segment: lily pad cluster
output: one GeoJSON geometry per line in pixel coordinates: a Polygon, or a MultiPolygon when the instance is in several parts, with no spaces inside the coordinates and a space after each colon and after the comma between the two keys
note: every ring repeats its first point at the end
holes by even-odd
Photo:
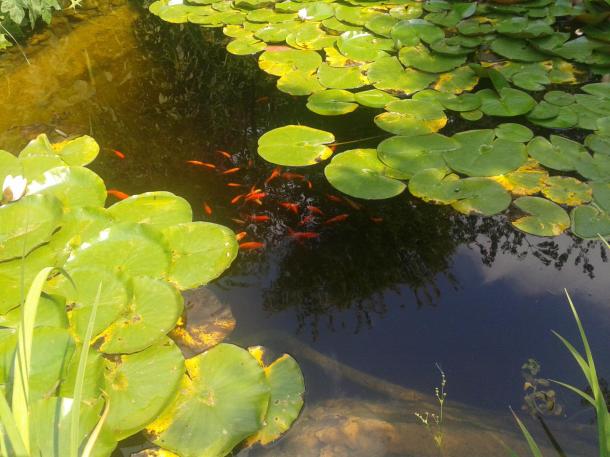
{"type": "MultiPolygon", "coordinates": [[[[608,72],[610,65],[608,7],[607,3],[542,0],[482,2],[325,0],[320,1],[286,0],[156,0],[149,10],[165,21],[221,28],[230,39],[227,50],[236,55],[258,54],[259,68],[277,78],[277,88],[289,94],[307,96],[307,108],[323,116],[347,115],[362,106],[379,110],[373,121],[382,130],[395,135],[381,142],[376,149],[356,149],[338,153],[324,169],[329,182],[342,192],[355,197],[373,199],[394,197],[406,189],[426,201],[451,205],[460,212],[490,215],[505,211],[517,197],[509,213],[516,228],[541,236],[560,235],[569,225],[574,234],[586,238],[610,234],[600,191],[594,189],[610,181],[608,131],[610,124],[610,84],[598,82],[582,85],[608,72]],[[496,129],[462,131],[449,137],[438,133],[457,117],[476,122],[485,116],[500,120],[496,129]],[[582,145],[558,133],[537,137],[525,123],[536,129],[583,129],[593,132],[582,145]]],[[[285,166],[306,166],[325,161],[333,155],[333,134],[301,126],[287,126],[265,133],[259,140],[259,153],[265,160],[285,166]]]]}
{"type": "Polygon", "coordinates": [[[84,166],[94,160],[100,148],[92,138],[85,136],[53,145],[43,134],[26,146],[17,156],[0,150],[0,180],[5,183],[0,211],[0,355],[0,384],[8,394],[11,389],[13,360],[23,297],[35,275],[44,267],[55,267],[65,273],[53,275],[47,280],[34,331],[30,380],[30,399],[34,411],[31,438],[46,449],[44,456],[66,456],[68,443],[49,436],[48,425],[72,394],[80,351],[89,351],[81,411],[84,437],[93,429],[105,403],[109,408],[94,454],[109,456],[119,441],[148,427],[152,442],[181,456],[201,455],[224,456],[245,439],[266,443],[278,438],[295,420],[301,408],[304,385],[298,364],[286,354],[267,366],[262,359],[237,346],[222,343],[187,360],[169,333],[181,327],[180,335],[203,330],[186,325],[182,291],[203,286],[218,277],[235,259],[238,247],[234,232],[224,226],[192,220],[192,209],[186,200],[168,192],[151,192],[132,196],[105,208],[106,189],[102,178],[84,166]],[[89,325],[93,326],[93,340],[90,348],[81,348],[89,325]],[[191,434],[194,428],[202,433],[191,434]]]}

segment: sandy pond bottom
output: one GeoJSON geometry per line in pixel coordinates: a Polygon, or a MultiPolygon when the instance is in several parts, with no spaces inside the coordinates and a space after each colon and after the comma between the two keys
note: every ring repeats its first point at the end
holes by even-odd
{"type": "MultiPolygon", "coordinates": [[[[584,381],[567,353],[549,331],[553,329],[575,342],[578,338],[562,289],[570,289],[587,329],[601,376],[608,376],[610,365],[607,334],[610,323],[606,286],[610,271],[600,243],[579,241],[565,236],[551,241],[517,234],[503,219],[468,218],[400,196],[392,201],[365,204],[361,210],[330,201],[321,170],[308,170],[313,190],[293,181],[277,181],[270,187],[275,200],[319,205],[328,215],[349,214],[348,222],[324,229],[319,241],[301,245],[286,237],[286,227],[297,225],[294,216],[270,203],[257,210],[271,216],[269,223],[245,227],[251,238],[268,242],[265,251],[242,253],[228,273],[208,289],[233,311],[238,325],[229,340],[243,345],[264,344],[276,351],[290,351],[303,366],[308,390],[304,412],[289,434],[272,447],[240,451],[240,455],[321,457],[444,456],[482,457],[507,455],[506,446],[527,455],[507,406],[519,410],[523,400],[522,364],[531,356],[542,363],[541,376],[564,380],[582,388],[584,381]],[[433,434],[416,419],[414,412],[438,412],[433,393],[440,380],[434,363],[442,365],[448,379],[442,455],[434,442],[433,434]],[[383,217],[382,223],[372,223],[370,217],[383,217]]],[[[117,2],[113,5],[89,3],[82,10],[54,19],[54,26],[33,37],[25,50],[32,65],[27,65],[17,51],[0,57],[0,146],[14,152],[40,132],[55,138],[86,133],[95,136],[103,150],[94,167],[111,187],[130,193],[164,189],[187,197],[198,216],[242,230],[232,219],[243,217],[243,211],[228,203],[234,195],[223,176],[186,167],[186,159],[223,163],[216,149],[230,151],[241,171],[230,178],[251,185],[262,182],[273,168],[256,157],[256,139],[262,132],[279,125],[298,122],[335,131],[339,142],[369,135],[368,116],[355,114],[345,122],[316,118],[305,110],[303,100],[280,95],[250,59],[227,56],[215,35],[161,24],[131,5],[117,2]],[[203,201],[213,209],[212,215],[203,214],[203,201]],[[121,150],[127,157],[121,161],[111,150],[121,150]]],[[[592,442],[591,412],[570,394],[557,391],[566,416],[548,420],[558,440],[571,456],[593,456],[596,452],[592,442]]],[[[115,453],[126,456],[138,445],[135,438],[115,453]]],[[[541,429],[531,420],[530,429],[541,429]]]]}

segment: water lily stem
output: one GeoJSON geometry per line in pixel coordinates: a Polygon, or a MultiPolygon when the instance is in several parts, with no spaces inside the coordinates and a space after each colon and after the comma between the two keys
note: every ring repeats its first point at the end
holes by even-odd
{"type": "Polygon", "coordinates": [[[382,134],[380,135],[379,135],[353,140],[342,142],[336,142],[329,145],[330,146],[336,146],[350,144],[361,142],[373,139],[382,138],[380,137],[385,137],[388,135],[382,134]]]}

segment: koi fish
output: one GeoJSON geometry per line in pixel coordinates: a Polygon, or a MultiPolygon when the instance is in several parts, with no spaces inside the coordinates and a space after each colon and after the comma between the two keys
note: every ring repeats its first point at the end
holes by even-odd
{"type": "Polygon", "coordinates": [[[347,204],[353,208],[353,209],[358,210],[362,209],[362,205],[361,205],[350,199],[346,197],[343,197],[343,199],[347,204]]]}
{"type": "Polygon", "coordinates": [[[125,199],[129,197],[129,194],[127,194],[121,191],[114,189],[108,189],[107,192],[108,195],[111,195],[115,197],[120,200],[121,200],[125,199]]]}
{"type": "Polygon", "coordinates": [[[347,214],[340,214],[340,215],[333,217],[325,221],[324,224],[330,224],[344,221],[350,216],[347,214]]]}
{"type": "Polygon", "coordinates": [[[327,199],[336,203],[342,203],[342,199],[341,198],[334,195],[328,194],[326,194],[327,199]]]}
{"type": "Polygon", "coordinates": [[[261,222],[265,222],[270,220],[270,217],[266,215],[251,215],[247,218],[252,222],[256,222],[254,223],[261,222]]]}
{"type": "Polygon", "coordinates": [[[250,250],[264,248],[265,244],[261,242],[245,242],[239,244],[239,248],[245,250],[250,250]]]}
{"type": "Polygon", "coordinates": [[[124,155],[121,151],[114,149],[112,149],[112,151],[117,157],[121,159],[125,159],[126,158],[125,153],[124,155]]]}
{"type": "Polygon", "coordinates": [[[297,224],[300,226],[302,226],[314,221],[315,217],[314,215],[309,215],[305,217],[297,224]]]}
{"type": "Polygon", "coordinates": [[[370,217],[370,220],[375,223],[382,223],[384,219],[381,217],[370,217]]]}
{"type": "Polygon", "coordinates": [[[236,196],[230,201],[231,204],[235,204],[240,201],[239,200],[245,196],[245,194],[240,194],[236,196]]]}
{"type": "Polygon", "coordinates": [[[227,183],[227,186],[230,187],[244,187],[244,185],[238,183],[232,182],[227,183]]]}
{"type": "Polygon", "coordinates": [[[290,237],[296,240],[299,240],[319,238],[320,234],[316,232],[296,232],[289,228],[288,227],[288,232],[290,237]]]}
{"type": "Polygon", "coordinates": [[[267,193],[263,192],[259,192],[255,193],[251,193],[246,196],[245,201],[259,200],[267,196],[267,193]]]}
{"type": "Polygon", "coordinates": [[[281,175],[281,167],[276,167],[272,172],[270,175],[264,182],[265,185],[269,184],[271,181],[275,179],[281,175]]]}
{"type": "Polygon", "coordinates": [[[305,180],[307,184],[308,189],[310,189],[310,191],[313,187],[313,185],[311,181],[309,180],[305,180]]]}
{"type": "Polygon", "coordinates": [[[240,241],[247,236],[247,232],[243,231],[236,234],[236,239],[238,242],[240,241]]]}
{"type": "Polygon", "coordinates": [[[288,172],[285,172],[281,175],[283,179],[290,180],[304,180],[305,178],[305,176],[300,174],[288,172]]]}
{"type": "Polygon", "coordinates": [[[321,209],[320,209],[317,207],[312,205],[308,205],[306,208],[308,211],[314,214],[317,214],[321,216],[324,215],[324,214],[321,209]]]}
{"type": "Polygon", "coordinates": [[[225,151],[221,150],[217,150],[215,151],[224,157],[228,159],[232,159],[232,155],[229,153],[225,151]]]}
{"type": "Polygon", "coordinates": [[[299,212],[299,208],[300,208],[299,204],[295,203],[285,202],[280,202],[279,205],[288,210],[294,213],[294,214],[298,214],[299,212]]]}
{"type": "Polygon", "coordinates": [[[214,169],[217,167],[213,164],[195,160],[190,160],[185,162],[187,163],[187,164],[204,167],[214,169]]]}
{"type": "Polygon", "coordinates": [[[204,201],[203,206],[205,212],[208,216],[212,215],[212,208],[205,202],[204,201]]]}
{"type": "Polygon", "coordinates": [[[243,220],[235,218],[231,218],[231,220],[237,224],[241,225],[245,225],[247,223],[243,220]]]}
{"type": "Polygon", "coordinates": [[[228,174],[232,174],[237,172],[241,169],[238,167],[233,167],[235,168],[231,168],[222,172],[222,174],[226,175],[228,174]]]}

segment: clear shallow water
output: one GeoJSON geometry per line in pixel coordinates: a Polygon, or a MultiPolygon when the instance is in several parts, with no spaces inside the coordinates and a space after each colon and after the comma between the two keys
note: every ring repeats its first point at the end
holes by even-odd
{"type": "MultiPolygon", "coordinates": [[[[273,449],[253,451],[257,455],[295,454],[290,437],[313,434],[306,421],[319,404],[335,415],[355,416],[354,402],[385,423],[414,425],[401,433],[417,440],[428,440],[412,413],[428,407],[429,398],[400,404],[386,392],[365,387],[344,371],[333,369],[332,360],[380,379],[430,396],[440,380],[434,364],[440,362],[448,377],[449,404],[460,404],[454,416],[473,414],[488,422],[499,416],[507,421],[492,425],[516,432],[508,417],[508,404],[518,409],[523,398],[520,366],[531,356],[542,362],[542,376],[560,379],[581,387],[585,384],[568,354],[549,330],[553,329],[575,342],[578,337],[562,289],[568,288],[576,302],[593,347],[601,376],[610,376],[610,354],[606,351],[610,321],[606,286],[610,271],[600,244],[570,238],[540,239],[515,232],[503,218],[485,219],[462,217],[449,209],[422,204],[405,195],[383,202],[361,202],[361,209],[328,200],[327,194],[336,195],[327,185],[319,167],[305,170],[313,189],[300,181],[273,180],[265,205],[254,209],[229,204],[238,191],[225,185],[230,181],[259,186],[273,169],[256,156],[256,138],[268,129],[289,123],[301,123],[333,131],[340,142],[380,134],[369,124],[370,116],[362,112],[338,119],[320,118],[304,109],[304,99],[281,95],[250,59],[227,56],[216,35],[160,24],[127,5],[117,5],[103,16],[91,9],[78,20],[66,21],[37,45],[25,47],[33,66],[25,66],[17,53],[0,58],[0,99],[4,101],[0,118],[0,142],[5,149],[17,151],[32,137],[42,131],[59,140],[61,135],[92,134],[104,149],[92,167],[103,176],[108,186],[130,193],[166,189],[190,199],[198,218],[224,224],[267,243],[265,251],[242,252],[230,270],[211,287],[222,300],[230,304],[238,324],[230,340],[245,345],[265,343],[276,351],[290,350],[303,365],[308,389],[303,425],[273,449]],[[279,201],[317,205],[329,216],[348,214],[348,221],[330,226],[312,225],[307,228],[321,231],[320,239],[300,244],[287,237],[287,227],[297,228],[298,218],[278,205],[279,201]],[[215,163],[221,169],[240,167],[238,174],[225,175],[184,164],[188,159],[215,163]],[[268,223],[243,225],[233,222],[255,212],[272,218],[268,223]],[[331,359],[321,363],[305,356],[310,348],[331,359]],[[231,161],[222,158],[217,148],[234,154],[231,161]],[[203,211],[204,201],[214,210],[209,217],[203,211]],[[119,160],[112,149],[121,150],[127,157],[119,160]],[[461,404],[478,408],[475,413],[461,404]]],[[[574,397],[560,392],[568,417],[557,422],[561,443],[567,447],[581,447],[572,430],[590,417],[574,397]]],[[[408,455],[400,446],[371,450],[361,445],[363,455],[408,455]]],[[[324,455],[312,447],[311,453],[302,448],[298,455],[324,455]]],[[[358,147],[373,146],[379,140],[357,143],[358,147]]],[[[419,450],[419,455],[435,455],[433,449],[419,450]]],[[[463,441],[471,437],[464,428],[463,441]]]]}

